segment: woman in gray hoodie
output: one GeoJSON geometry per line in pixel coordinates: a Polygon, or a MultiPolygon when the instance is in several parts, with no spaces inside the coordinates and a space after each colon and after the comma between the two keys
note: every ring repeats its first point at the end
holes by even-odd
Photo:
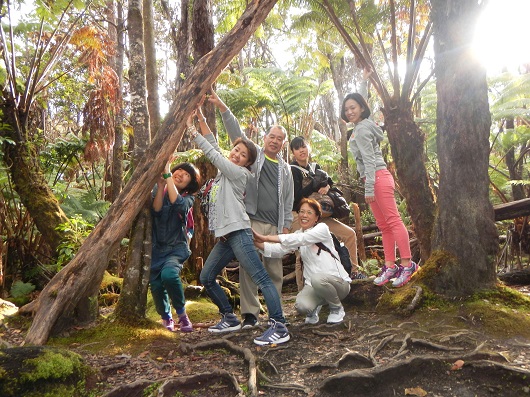
{"type": "Polygon", "coordinates": [[[224,292],[215,279],[235,256],[242,268],[247,272],[262,291],[268,309],[270,327],[260,336],[254,339],[254,343],[259,345],[278,344],[286,342],[290,339],[283,314],[279,295],[261,261],[254,247],[253,238],[250,221],[245,208],[244,199],[247,182],[251,175],[249,168],[256,161],[257,149],[253,142],[245,138],[240,138],[235,141],[227,159],[221,154],[217,141],[211,132],[199,107],[187,120],[187,132],[193,137],[194,141],[207,157],[219,170],[211,189],[208,216],[209,228],[219,239],[210,253],[200,275],[200,280],[213,302],[217,305],[222,316],[221,322],[207,329],[211,332],[220,333],[241,329],[241,324],[224,292]],[[201,134],[198,133],[193,124],[194,115],[198,117],[201,134]]]}
{"type": "Polygon", "coordinates": [[[358,171],[365,184],[365,200],[370,206],[378,227],[382,233],[382,239],[385,258],[385,264],[379,275],[373,282],[377,285],[383,285],[393,279],[393,287],[401,287],[407,283],[418,268],[417,264],[412,261],[408,232],[400,216],[394,195],[395,185],[393,177],[387,169],[379,145],[383,138],[383,132],[377,124],[368,118],[371,112],[366,100],[359,93],[351,93],[346,96],[342,104],[341,116],[343,120],[354,124],[354,128],[349,141],[351,151],[356,161],[358,171]],[[396,265],[396,244],[400,254],[400,265],[396,265]]]}

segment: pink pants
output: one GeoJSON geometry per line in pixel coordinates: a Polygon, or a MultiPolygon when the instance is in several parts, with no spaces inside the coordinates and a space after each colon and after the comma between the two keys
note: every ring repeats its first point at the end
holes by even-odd
{"type": "Polygon", "coordinates": [[[376,224],[382,233],[382,239],[385,258],[385,262],[394,262],[396,258],[395,246],[397,245],[401,259],[411,259],[411,253],[408,232],[400,216],[397,206],[394,194],[395,188],[395,183],[391,173],[386,169],[376,171],[375,176],[375,184],[374,188],[375,202],[370,203],[371,209],[376,220],[376,224]]]}

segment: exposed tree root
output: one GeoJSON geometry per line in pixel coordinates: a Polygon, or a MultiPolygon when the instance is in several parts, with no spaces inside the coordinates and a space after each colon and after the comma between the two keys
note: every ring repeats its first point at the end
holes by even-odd
{"type": "MultiPolygon", "coordinates": [[[[181,390],[183,386],[189,386],[196,391],[198,383],[204,383],[213,384],[211,383],[218,380],[223,380],[229,384],[238,393],[237,396],[245,397],[245,392],[241,389],[235,376],[224,370],[220,369],[204,373],[176,378],[166,379],[158,391],[158,396],[166,397],[175,396],[177,392],[181,390]]],[[[256,393],[252,396],[257,396],[257,390],[256,393]]]]}
{"type": "Polygon", "coordinates": [[[409,380],[413,378],[415,382],[420,384],[423,376],[427,379],[434,376],[443,377],[444,385],[453,382],[462,388],[462,378],[467,379],[466,387],[475,392],[476,388],[481,385],[473,384],[475,374],[479,368],[483,376],[485,371],[489,372],[486,378],[490,378],[494,383],[496,378],[504,387],[510,387],[514,389],[525,387],[530,371],[489,360],[480,358],[485,355],[493,359],[499,359],[501,355],[474,351],[467,355],[429,356],[418,356],[397,362],[392,362],[388,364],[367,369],[359,369],[330,376],[320,384],[319,389],[335,394],[343,393],[349,396],[386,395],[397,387],[403,387],[403,379],[409,380]],[[452,375],[451,366],[456,360],[463,360],[465,364],[458,376],[452,375]]]}
{"type": "Polygon", "coordinates": [[[308,392],[304,386],[299,384],[293,383],[275,383],[277,384],[267,383],[269,384],[264,384],[261,386],[268,388],[277,389],[290,390],[294,390],[301,391],[307,394],[308,394],[308,392]]]}
{"type": "Polygon", "coordinates": [[[423,289],[419,286],[413,286],[412,288],[416,289],[416,293],[410,304],[406,307],[406,312],[410,314],[411,313],[417,308],[421,300],[422,295],[423,293],[423,289]]]}
{"type": "Polygon", "coordinates": [[[375,366],[375,362],[369,358],[363,355],[358,352],[347,352],[337,361],[332,363],[325,363],[321,362],[308,364],[301,366],[301,368],[305,368],[309,371],[317,371],[322,370],[328,368],[341,368],[346,364],[352,362],[358,363],[361,368],[367,368],[375,366]]]}
{"type": "Polygon", "coordinates": [[[378,344],[378,345],[373,348],[370,348],[370,356],[371,360],[375,362],[376,361],[375,357],[379,352],[382,349],[390,342],[394,339],[395,335],[390,335],[382,339],[378,344]]]}
{"type": "Polygon", "coordinates": [[[142,395],[144,390],[155,382],[151,380],[140,379],[132,383],[122,385],[115,388],[110,391],[101,397],[135,397],[139,395],[142,395]]]}
{"type": "Polygon", "coordinates": [[[313,329],[312,332],[313,334],[321,336],[327,336],[332,337],[336,339],[340,339],[340,338],[339,334],[335,332],[331,332],[321,331],[317,329],[313,329]]]}
{"type": "Polygon", "coordinates": [[[414,345],[426,347],[436,350],[443,351],[460,351],[464,350],[464,348],[458,347],[450,347],[434,343],[427,340],[421,339],[410,338],[409,342],[408,343],[409,346],[414,345]]]}
{"type": "Polygon", "coordinates": [[[242,356],[248,364],[249,378],[248,380],[249,396],[258,396],[257,383],[257,371],[256,358],[250,349],[241,347],[226,339],[216,339],[214,340],[201,342],[193,345],[185,343],[180,343],[180,348],[183,353],[188,353],[194,350],[205,350],[213,348],[223,348],[242,356]]]}

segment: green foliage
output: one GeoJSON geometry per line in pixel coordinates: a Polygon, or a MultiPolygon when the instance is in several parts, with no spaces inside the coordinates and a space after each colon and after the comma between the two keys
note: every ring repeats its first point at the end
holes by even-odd
{"type": "Polygon", "coordinates": [[[362,226],[368,226],[374,224],[375,224],[375,217],[374,217],[372,212],[368,209],[361,212],[361,220],[362,226]]]}
{"type": "Polygon", "coordinates": [[[57,229],[65,233],[65,238],[61,243],[58,248],[59,255],[55,264],[55,270],[58,271],[73,258],[84,241],[93,229],[94,225],[86,221],[80,215],[76,215],[68,221],[58,226],[57,229]]]}
{"type": "Polygon", "coordinates": [[[381,266],[378,260],[379,259],[371,258],[373,259],[368,259],[364,261],[360,261],[360,263],[358,267],[360,272],[368,276],[376,276],[380,272],[381,266]]]}
{"type": "Polygon", "coordinates": [[[13,299],[14,303],[18,305],[22,305],[30,301],[30,294],[36,289],[35,285],[18,280],[12,284],[10,294],[13,299]]]}
{"type": "Polygon", "coordinates": [[[101,220],[108,210],[110,204],[108,201],[98,200],[93,191],[88,191],[83,189],[73,188],[69,188],[67,193],[62,200],[61,207],[67,216],[73,218],[71,217],[81,216],[87,223],[95,224],[100,220],[101,220]]]}

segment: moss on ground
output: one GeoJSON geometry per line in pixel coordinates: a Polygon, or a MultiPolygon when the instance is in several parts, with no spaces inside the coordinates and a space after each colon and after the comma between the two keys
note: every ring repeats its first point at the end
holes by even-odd
{"type": "MultiPolygon", "coordinates": [[[[123,323],[115,319],[113,315],[99,321],[96,325],[89,328],[79,330],[66,337],[52,337],[47,344],[68,348],[83,346],[84,350],[96,353],[103,349],[110,355],[124,353],[135,355],[145,351],[148,346],[154,342],[165,339],[171,341],[178,337],[179,333],[172,333],[166,330],[160,323],[160,317],[156,312],[150,294],[147,307],[146,319],[132,323],[123,323]]],[[[217,307],[208,300],[202,299],[195,301],[187,301],[186,310],[192,322],[214,321],[219,317],[217,307]]]]}
{"type": "Polygon", "coordinates": [[[461,321],[466,320],[474,327],[492,336],[510,338],[517,336],[530,338],[530,298],[516,290],[500,284],[495,288],[478,292],[472,296],[465,298],[449,298],[434,293],[425,285],[418,283],[423,278],[419,277],[402,288],[390,289],[381,296],[376,310],[381,313],[397,313],[402,320],[404,315],[409,314],[416,320],[422,322],[431,317],[443,318],[448,322],[452,317],[455,321],[455,325],[462,325],[461,321]],[[408,308],[417,291],[416,286],[422,287],[422,298],[420,304],[413,313],[409,313],[408,308]]]}
{"type": "Polygon", "coordinates": [[[3,348],[0,358],[0,395],[8,397],[14,396],[39,397],[57,397],[86,396],[86,380],[93,375],[93,371],[85,365],[81,356],[68,350],[46,347],[30,347],[3,348]]]}

